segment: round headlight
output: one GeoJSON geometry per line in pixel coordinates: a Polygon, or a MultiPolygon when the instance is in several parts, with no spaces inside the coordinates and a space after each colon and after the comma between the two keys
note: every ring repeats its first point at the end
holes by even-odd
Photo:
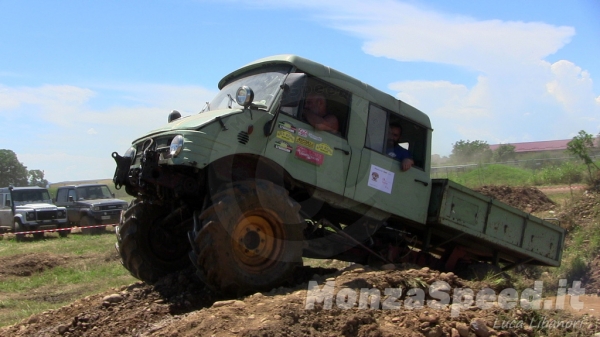
{"type": "Polygon", "coordinates": [[[242,106],[247,107],[251,104],[254,98],[254,94],[252,89],[250,87],[246,86],[242,86],[237,90],[236,95],[236,100],[238,104],[242,106]]]}
{"type": "Polygon", "coordinates": [[[183,148],[184,141],[184,137],[180,135],[176,135],[172,140],[170,144],[170,155],[173,157],[177,157],[181,152],[183,148]]]}

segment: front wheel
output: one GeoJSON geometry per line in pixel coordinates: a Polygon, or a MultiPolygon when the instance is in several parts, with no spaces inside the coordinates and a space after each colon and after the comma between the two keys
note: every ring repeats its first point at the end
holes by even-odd
{"type": "MultiPolygon", "coordinates": [[[[58,231],[59,237],[65,238],[66,237],[71,233],[71,229],[63,229],[58,231]]],[[[68,226],[67,224],[66,226],[68,226]]]]}
{"type": "Polygon", "coordinates": [[[290,280],[295,268],[302,264],[302,252],[304,221],[299,215],[300,205],[290,198],[286,189],[264,180],[233,183],[225,190],[213,196],[213,205],[206,209],[196,220],[194,231],[190,232],[190,239],[193,249],[189,256],[198,270],[197,274],[210,288],[236,297],[250,292],[268,290],[281,285],[290,280]]]}
{"type": "MultiPolygon", "coordinates": [[[[13,229],[15,233],[23,232],[24,231],[24,227],[19,220],[18,220],[14,222],[14,227],[13,229]]],[[[15,234],[16,240],[18,242],[23,241],[25,237],[25,234],[15,234]]]]}
{"type": "Polygon", "coordinates": [[[87,216],[84,216],[80,221],[80,225],[82,234],[87,235],[101,234],[105,231],[105,227],[101,226],[99,227],[88,227],[97,225],[96,221],[91,217],[87,216]]]}
{"type": "Polygon", "coordinates": [[[170,216],[168,209],[142,201],[136,199],[131,203],[126,211],[122,214],[120,222],[116,229],[117,239],[116,247],[123,265],[134,277],[152,284],[165,275],[188,268],[191,264],[188,254],[190,248],[185,236],[192,226],[190,215],[186,215],[185,212],[177,213],[177,216],[170,216]]]}

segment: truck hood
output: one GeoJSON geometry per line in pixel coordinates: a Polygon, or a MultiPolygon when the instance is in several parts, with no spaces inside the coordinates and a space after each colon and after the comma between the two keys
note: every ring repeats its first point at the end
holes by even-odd
{"type": "Polygon", "coordinates": [[[223,110],[209,111],[183,117],[166,124],[161,127],[151,131],[146,136],[138,138],[140,139],[160,133],[176,130],[195,130],[202,126],[207,124],[216,120],[217,117],[225,117],[237,114],[242,113],[242,109],[227,109],[223,110]]]}
{"type": "Polygon", "coordinates": [[[44,210],[56,210],[57,208],[55,205],[47,203],[24,203],[20,204],[16,204],[15,207],[16,210],[25,209],[44,210]]]}

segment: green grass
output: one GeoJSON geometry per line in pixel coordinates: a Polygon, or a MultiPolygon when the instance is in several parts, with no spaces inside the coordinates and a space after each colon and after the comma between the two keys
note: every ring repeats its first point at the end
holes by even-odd
{"type": "Polygon", "coordinates": [[[463,173],[449,176],[449,179],[466,186],[472,188],[478,187],[484,185],[499,185],[520,186],[529,185],[533,175],[531,171],[524,169],[502,165],[490,165],[488,166],[480,166],[470,171],[463,173]]]}
{"type": "Polygon", "coordinates": [[[17,242],[13,239],[0,240],[0,258],[4,265],[0,271],[19,268],[10,262],[29,254],[36,255],[43,260],[62,261],[52,268],[47,268],[40,272],[35,272],[28,276],[3,275],[0,284],[0,327],[14,324],[30,315],[52,309],[59,308],[85,296],[99,293],[133,283],[137,281],[120,263],[114,245],[116,239],[113,233],[106,232],[105,234],[92,236],[79,234],[72,234],[65,238],[61,238],[54,234],[47,235],[44,240],[34,241],[28,238],[25,242],[17,242]]]}

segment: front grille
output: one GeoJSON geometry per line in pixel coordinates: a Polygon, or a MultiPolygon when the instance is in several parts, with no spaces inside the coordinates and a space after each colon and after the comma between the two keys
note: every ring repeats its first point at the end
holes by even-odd
{"type": "Polygon", "coordinates": [[[122,208],[122,206],[120,205],[102,205],[104,206],[100,206],[100,210],[103,211],[109,211],[116,210],[120,211],[122,208]]]}
{"type": "Polygon", "coordinates": [[[243,131],[242,131],[240,132],[239,133],[237,137],[239,142],[239,143],[244,144],[248,143],[249,139],[249,134],[247,132],[243,131]]]}
{"type": "Polygon", "coordinates": [[[36,212],[37,220],[52,220],[57,219],[57,212],[53,210],[50,210],[46,211],[38,211],[36,212]]]}

